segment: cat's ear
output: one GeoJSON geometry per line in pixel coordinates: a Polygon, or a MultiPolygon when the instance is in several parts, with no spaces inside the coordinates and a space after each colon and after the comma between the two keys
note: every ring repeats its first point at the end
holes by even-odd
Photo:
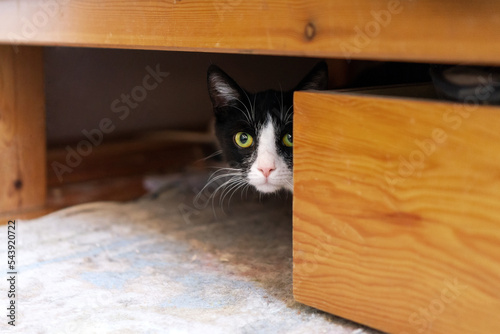
{"type": "Polygon", "coordinates": [[[207,77],[208,89],[211,100],[214,108],[218,108],[235,105],[242,97],[243,92],[236,82],[223,71],[215,65],[211,65],[207,72],[207,77]]]}
{"type": "Polygon", "coordinates": [[[302,80],[297,86],[294,90],[323,90],[327,89],[328,81],[328,67],[326,62],[322,61],[315,65],[315,66],[302,80]]]}

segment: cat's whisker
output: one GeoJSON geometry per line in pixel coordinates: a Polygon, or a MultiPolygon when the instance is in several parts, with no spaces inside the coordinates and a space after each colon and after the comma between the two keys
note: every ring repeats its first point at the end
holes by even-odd
{"type": "MultiPolygon", "coordinates": [[[[205,185],[198,193],[195,197],[194,199],[197,203],[201,197],[205,192],[205,190],[218,180],[227,177],[241,177],[241,173],[228,173],[220,175],[214,176],[215,172],[207,181],[205,185]]],[[[215,194],[220,187],[220,185],[219,185],[214,192],[215,193],[210,194],[209,197],[210,198],[215,194]]]]}
{"type": "Polygon", "coordinates": [[[207,166],[207,168],[212,169],[216,169],[216,172],[215,170],[214,174],[219,172],[222,171],[236,171],[241,172],[241,168],[228,167],[214,166],[207,166]]]}
{"type": "MultiPolygon", "coordinates": [[[[215,207],[214,202],[216,195],[220,189],[224,189],[227,185],[235,181],[233,176],[231,179],[225,182],[217,187],[214,192],[211,196],[212,202],[212,209],[215,216],[216,216],[215,211],[215,207]]],[[[222,212],[225,214],[223,207],[224,206],[221,206],[222,212]]]]}
{"type": "MultiPolygon", "coordinates": [[[[250,114],[250,110],[248,108],[245,104],[246,103],[243,103],[240,99],[236,99],[238,102],[242,104],[249,116],[250,114]]],[[[247,97],[248,99],[248,96],[247,97]]]]}
{"type": "Polygon", "coordinates": [[[243,196],[244,192],[246,197],[248,196],[247,194],[248,188],[251,186],[247,183],[246,183],[241,192],[241,198],[243,201],[243,196]]]}
{"type": "Polygon", "coordinates": [[[280,120],[283,121],[284,116],[284,112],[283,95],[283,90],[281,86],[281,83],[280,85],[280,93],[281,97],[280,106],[280,120]]]}
{"type": "Polygon", "coordinates": [[[255,111],[256,101],[257,93],[256,95],[255,93],[254,98],[253,104],[251,109],[253,116],[254,121],[255,119],[255,111]]]}
{"type": "Polygon", "coordinates": [[[290,113],[290,111],[293,107],[293,105],[291,105],[287,110],[285,113],[285,118],[284,123],[287,124],[293,121],[293,113],[290,113]]]}
{"type": "Polygon", "coordinates": [[[241,180],[238,184],[233,190],[231,195],[230,196],[228,200],[228,207],[230,204],[230,202],[235,193],[240,189],[244,189],[244,187],[248,184],[243,180],[241,180]]]}
{"type": "Polygon", "coordinates": [[[243,175],[242,174],[240,170],[231,171],[233,170],[217,170],[209,177],[208,182],[212,182],[221,178],[228,177],[239,176],[243,175]]]}
{"type": "MultiPolygon", "coordinates": [[[[246,181],[240,177],[233,177],[225,183],[219,188],[223,189],[221,194],[220,196],[219,203],[222,211],[225,215],[224,206],[224,200],[229,194],[231,198],[234,193],[237,189],[247,183],[246,182],[246,181]]],[[[229,198],[228,205],[228,207],[230,203],[230,199],[229,198]]]]}
{"type": "Polygon", "coordinates": [[[211,175],[214,175],[222,171],[229,171],[233,172],[234,171],[241,172],[241,169],[239,168],[224,167],[216,166],[209,166],[206,168],[214,169],[218,169],[211,175]]]}
{"type": "Polygon", "coordinates": [[[230,172],[220,171],[216,171],[211,175],[207,181],[207,182],[212,183],[218,180],[229,177],[233,177],[237,176],[241,177],[242,176],[241,172],[230,172]],[[220,173],[218,172],[226,172],[224,173],[220,173]]]}
{"type": "Polygon", "coordinates": [[[233,178],[232,177],[230,181],[229,179],[229,182],[222,190],[219,201],[219,205],[220,204],[222,208],[225,196],[227,193],[234,185],[237,180],[236,180],[233,178]]]}
{"type": "Polygon", "coordinates": [[[216,171],[210,176],[209,181],[215,178],[221,178],[219,177],[229,176],[240,175],[242,174],[240,170],[239,170],[220,169],[216,171]],[[223,174],[219,174],[222,172],[227,172],[223,174]]]}
{"type": "MultiPolygon", "coordinates": [[[[232,178],[230,180],[235,177],[241,177],[241,175],[239,174],[233,174],[231,175],[227,174],[223,174],[225,175],[220,175],[212,179],[209,179],[206,186],[205,185],[204,189],[208,186],[217,181],[224,178],[228,177],[232,178]]],[[[222,185],[220,184],[219,184],[214,192],[215,195],[217,189],[222,185]]],[[[229,181],[225,181],[221,184],[224,184],[229,181]]]]}
{"type": "Polygon", "coordinates": [[[238,99],[235,100],[237,101],[243,105],[245,109],[245,111],[240,108],[236,107],[233,107],[236,109],[242,112],[242,113],[245,117],[248,124],[251,125],[253,124],[251,114],[250,112],[244,103],[238,99]]]}
{"type": "Polygon", "coordinates": [[[249,123],[251,123],[250,114],[250,112],[247,107],[241,100],[237,99],[234,99],[238,102],[246,109],[244,110],[238,107],[234,106],[234,108],[242,112],[242,113],[245,117],[249,123]]]}
{"type": "Polygon", "coordinates": [[[229,184],[242,177],[240,176],[242,175],[236,174],[232,175],[228,175],[231,176],[229,180],[224,181],[223,183],[218,185],[218,186],[215,190],[213,194],[214,197],[220,189],[224,189],[224,187],[225,187],[229,184]]]}
{"type": "Polygon", "coordinates": [[[240,180],[234,180],[234,182],[232,185],[228,186],[226,191],[224,192],[223,193],[221,200],[221,204],[223,207],[224,199],[225,199],[227,195],[231,194],[228,201],[228,206],[230,205],[230,201],[235,192],[241,187],[245,184],[245,181],[242,179],[238,179],[240,180]]]}
{"type": "Polygon", "coordinates": [[[250,110],[251,109],[249,113],[250,113],[253,123],[255,123],[255,97],[254,100],[254,104],[252,108],[252,104],[248,95],[245,90],[244,92],[245,96],[246,96],[250,106],[250,110]]]}
{"type": "Polygon", "coordinates": [[[211,154],[204,158],[198,160],[197,162],[204,161],[208,160],[218,155],[221,155],[223,152],[223,150],[219,150],[211,154]]]}

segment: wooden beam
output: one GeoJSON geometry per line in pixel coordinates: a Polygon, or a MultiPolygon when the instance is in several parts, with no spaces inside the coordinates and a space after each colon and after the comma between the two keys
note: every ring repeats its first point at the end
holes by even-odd
{"type": "Polygon", "coordinates": [[[470,99],[467,105],[443,102],[348,94],[309,93],[301,92],[295,95],[294,142],[294,295],[300,302],[390,333],[499,333],[500,324],[496,316],[500,310],[500,223],[500,108],[475,105],[488,90],[479,90],[479,95],[470,99]]]}
{"type": "Polygon", "coordinates": [[[12,46],[0,46],[0,154],[1,158],[0,167],[0,212],[11,212],[36,208],[44,205],[46,196],[46,148],[44,86],[43,81],[43,49],[39,47],[20,47],[15,50],[12,46]]]}
{"type": "Polygon", "coordinates": [[[214,139],[210,134],[185,131],[149,131],[136,134],[130,137],[106,141],[99,145],[93,147],[91,155],[80,157],[80,162],[75,166],[70,167],[68,161],[75,158],[78,145],[87,140],[58,147],[50,147],[47,153],[48,187],[57,187],[69,183],[78,183],[106,178],[121,177],[148,174],[161,174],[179,172],[188,166],[191,168],[204,162],[203,150],[211,153],[215,144],[214,139]]]}
{"type": "Polygon", "coordinates": [[[263,2],[236,0],[208,1],[190,1],[182,0],[141,2],[130,0],[107,1],[93,0],[49,0],[45,1],[15,0],[0,1],[0,43],[125,48],[289,55],[357,59],[423,61],[434,62],[469,62],[499,65],[500,43],[494,43],[500,39],[500,2],[483,0],[478,1],[454,0],[435,1],[431,0],[354,0],[350,1],[336,0],[274,0],[263,2]]]}

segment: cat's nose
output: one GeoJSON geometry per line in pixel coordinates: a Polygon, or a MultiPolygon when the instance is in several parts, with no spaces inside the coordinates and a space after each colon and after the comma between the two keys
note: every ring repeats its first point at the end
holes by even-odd
{"type": "Polygon", "coordinates": [[[269,176],[274,169],[275,171],[275,167],[274,166],[270,167],[266,166],[267,167],[258,167],[258,170],[261,171],[261,172],[266,178],[269,177],[269,176]]]}

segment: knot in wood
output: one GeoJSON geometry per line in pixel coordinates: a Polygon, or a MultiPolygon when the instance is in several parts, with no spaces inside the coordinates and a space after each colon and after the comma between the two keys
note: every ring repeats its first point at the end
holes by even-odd
{"type": "Polygon", "coordinates": [[[305,35],[306,40],[310,41],[313,40],[316,34],[316,30],[315,25],[311,22],[309,22],[305,27],[304,33],[305,35]]]}
{"type": "Polygon", "coordinates": [[[16,190],[20,190],[23,186],[23,184],[22,180],[18,179],[14,181],[14,186],[16,190]]]}

